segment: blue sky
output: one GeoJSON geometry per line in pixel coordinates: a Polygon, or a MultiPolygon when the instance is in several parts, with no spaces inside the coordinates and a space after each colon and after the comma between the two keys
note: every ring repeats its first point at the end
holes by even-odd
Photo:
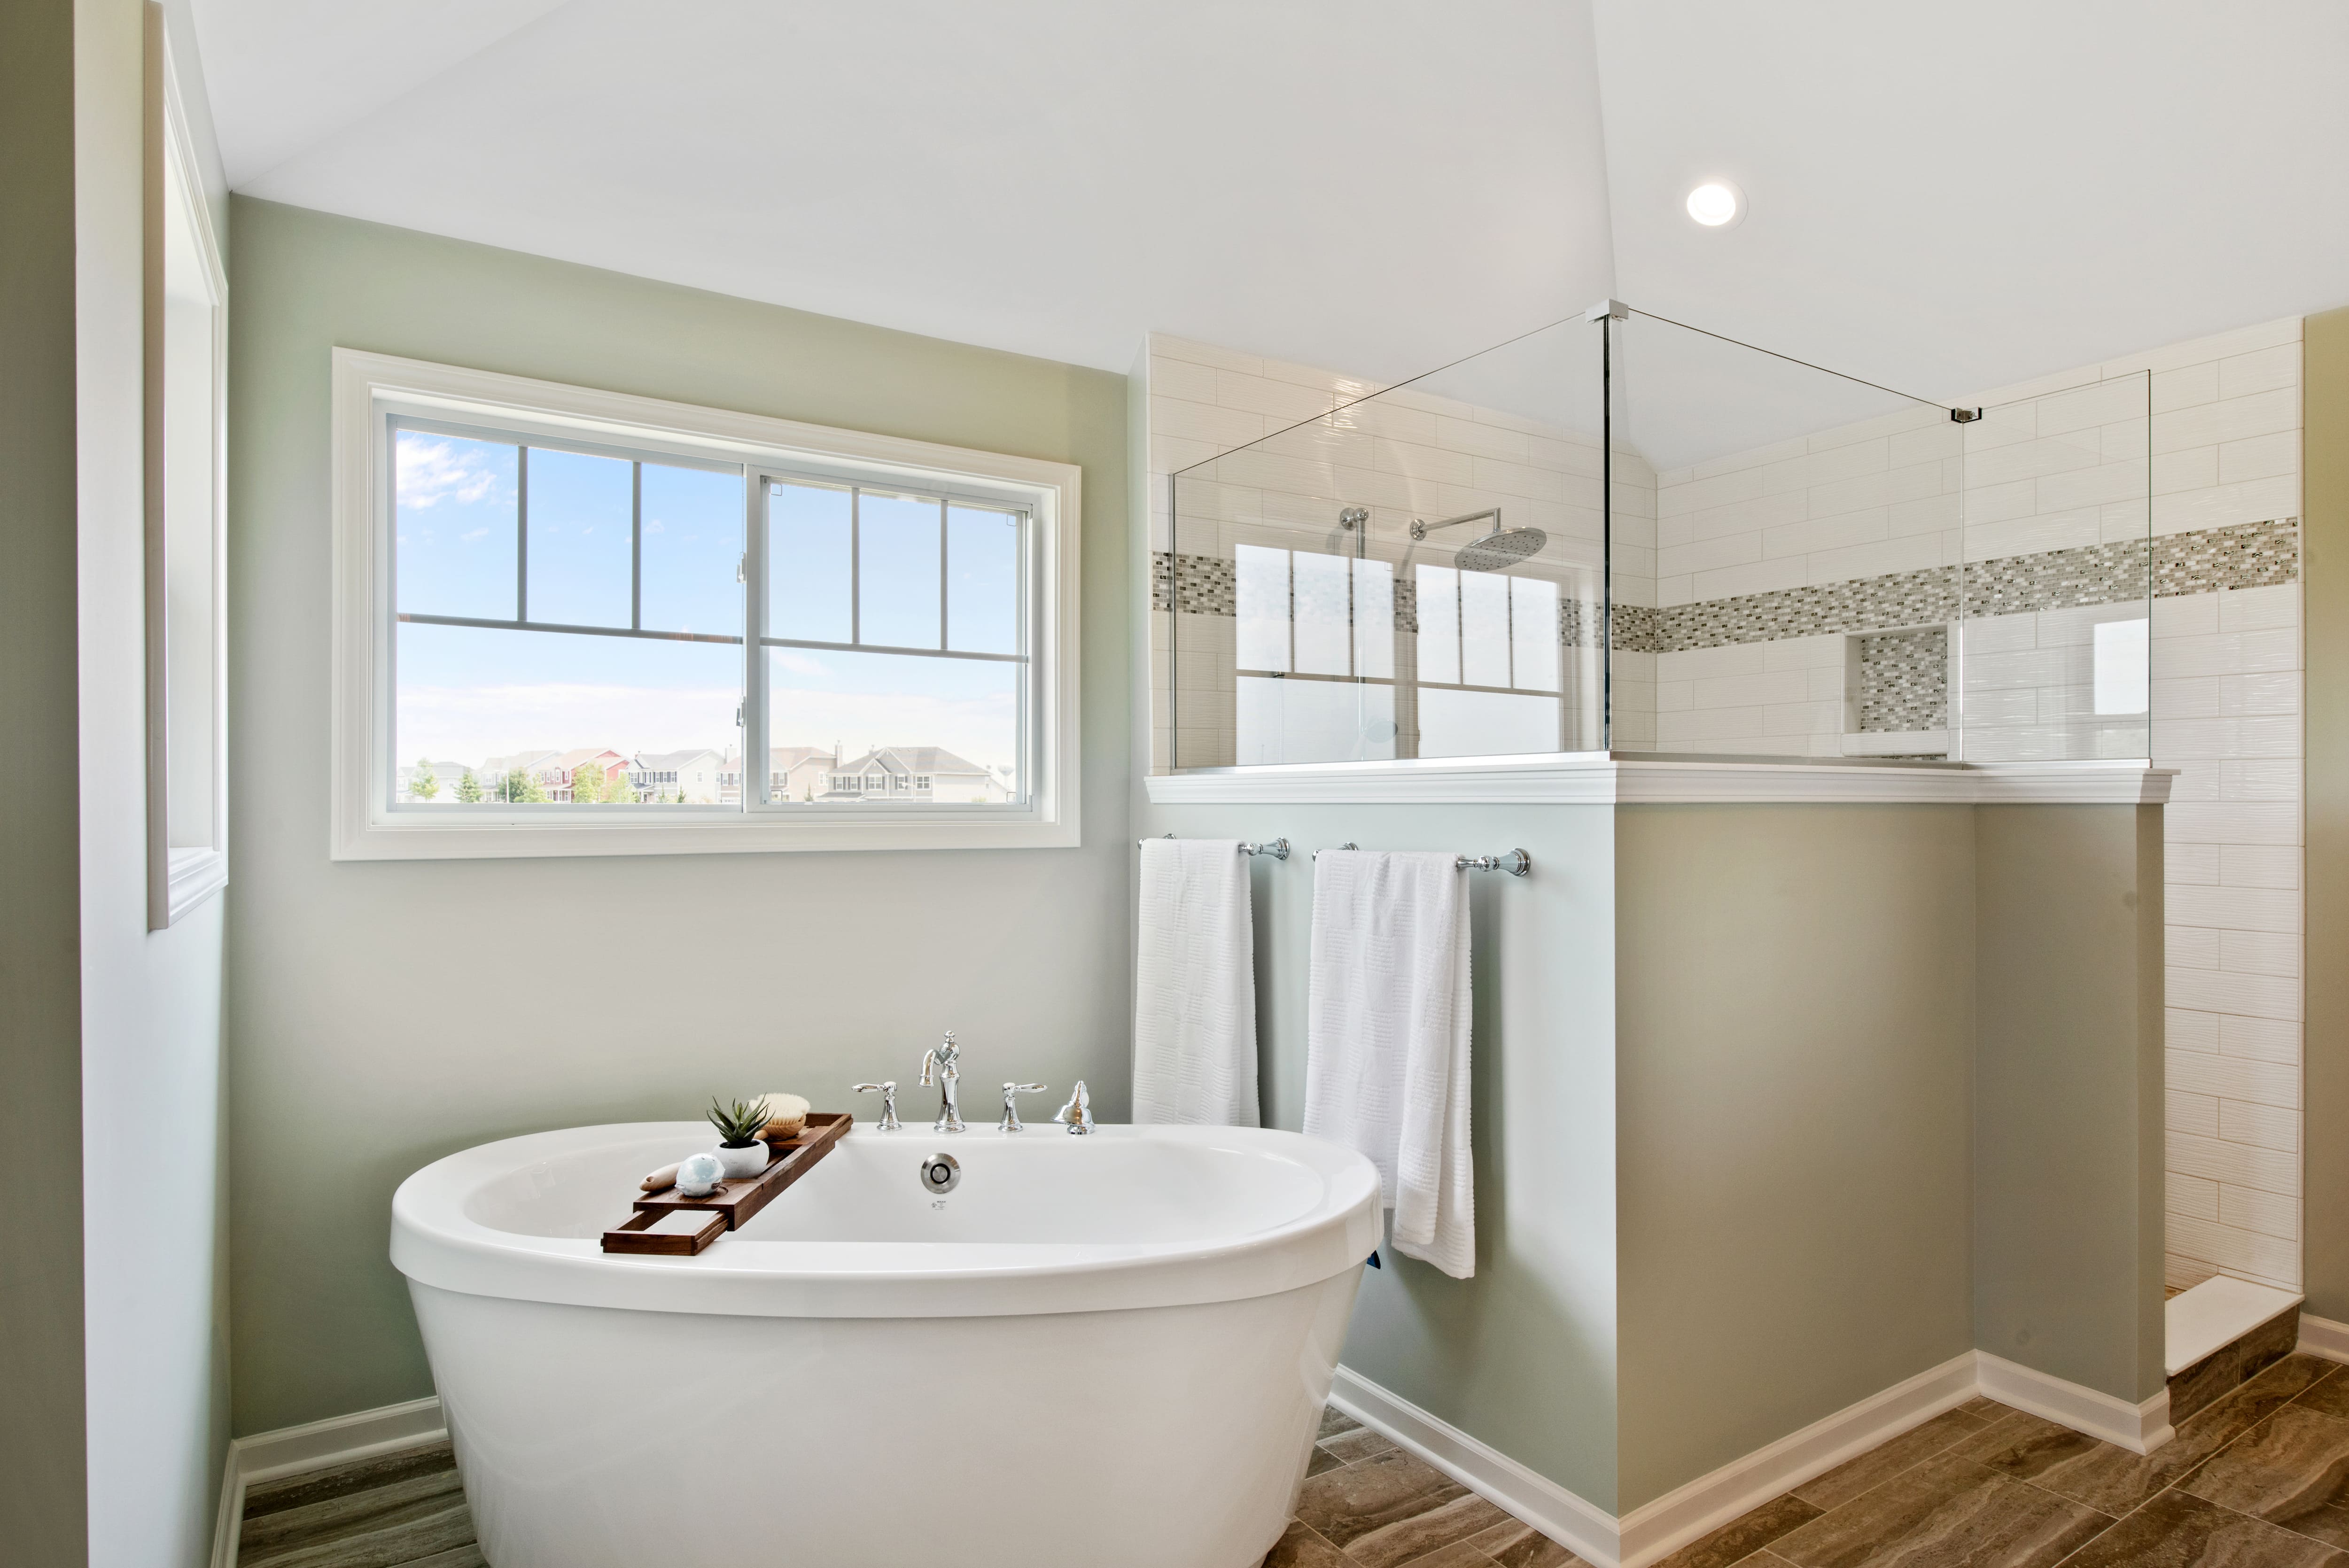
{"type": "MultiPolygon", "coordinates": [[[[409,624],[398,629],[398,756],[463,762],[539,748],[608,746],[624,753],[738,746],[734,715],[742,692],[740,646],[409,624]]],[[[796,649],[769,650],[772,745],[938,745],[990,766],[1016,760],[1018,667],[1002,664],[796,649]]],[[[397,577],[401,611],[492,619],[514,617],[519,456],[514,446],[416,431],[398,434],[397,577]]],[[[629,624],[631,464],[622,459],[533,449],[528,454],[530,620],[625,627],[629,624]]],[[[646,629],[740,634],[744,597],[735,572],[742,549],[740,476],[648,462],[643,465],[642,623],[646,629]]],[[[793,482],[771,489],[770,594],[774,634],[822,641],[850,640],[849,491],[793,482]]],[[[857,603],[864,642],[934,647],[940,643],[939,502],[865,493],[862,501],[857,603]]],[[[1018,521],[999,511],[946,508],[948,644],[958,650],[1008,652],[1017,648],[1018,521]]]]}

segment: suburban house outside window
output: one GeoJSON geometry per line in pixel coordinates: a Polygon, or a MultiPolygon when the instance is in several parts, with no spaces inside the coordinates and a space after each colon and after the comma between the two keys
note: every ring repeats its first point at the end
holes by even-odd
{"type": "Polygon", "coordinates": [[[1071,467],[336,350],[336,855],[339,858],[697,852],[746,850],[1062,845],[1077,843],[1074,634],[1079,472],[1071,467]]]}

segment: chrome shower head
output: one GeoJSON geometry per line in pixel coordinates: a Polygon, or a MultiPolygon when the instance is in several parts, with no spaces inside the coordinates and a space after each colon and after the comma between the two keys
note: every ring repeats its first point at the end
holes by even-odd
{"type": "Polygon", "coordinates": [[[1455,567],[1476,572],[1502,572],[1516,564],[1546,546],[1547,536],[1543,530],[1530,528],[1505,529],[1500,510],[1495,508],[1429,523],[1414,520],[1408,531],[1414,542],[1424,541],[1429,531],[1489,519],[1494,524],[1493,531],[1460,548],[1454,557],[1455,567]]]}
{"type": "Polygon", "coordinates": [[[1473,542],[1456,552],[1454,563],[1460,569],[1479,572],[1501,572],[1519,563],[1540,550],[1547,542],[1547,533],[1539,529],[1525,528],[1497,531],[1473,542]]]}

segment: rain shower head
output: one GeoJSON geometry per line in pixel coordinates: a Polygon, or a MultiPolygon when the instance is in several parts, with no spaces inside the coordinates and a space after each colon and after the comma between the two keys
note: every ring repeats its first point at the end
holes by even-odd
{"type": "Polygon", "coordinates": [[[1537,529],[1523,528],[1493,533],[1464,546],[1454,555],[1454,565],[1464,570],[1481,572],[1505,572],[1540,550],[1547,542],[1547,533],[1537,529]]]}
{"type": "Polygon", "coordinates": [[[1500,509],[1495,508],[1429,523],[1415,520],[1408,531],[1414,542],[1425,541],[1428,531],[1490,519],[1494,531],[1460,548],[1454,554],[1454,566],[1464,570],[1490,573],[1506,571],[1545,547],[1547,537],[1544,531],[1533,528],[1504,529],[1500,509]]]}

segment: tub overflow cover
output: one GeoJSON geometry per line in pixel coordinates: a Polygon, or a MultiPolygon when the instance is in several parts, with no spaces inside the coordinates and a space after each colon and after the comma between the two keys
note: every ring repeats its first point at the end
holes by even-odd
{"type": "Polygon", "coordinates": [[[926,1190],[934,1194],[943,1194],[955,1189],[960,1179],[960,1166],[955,1156],[940,1151],[924,1158],[921,1166],[921,1180],[926,1190]]]}

